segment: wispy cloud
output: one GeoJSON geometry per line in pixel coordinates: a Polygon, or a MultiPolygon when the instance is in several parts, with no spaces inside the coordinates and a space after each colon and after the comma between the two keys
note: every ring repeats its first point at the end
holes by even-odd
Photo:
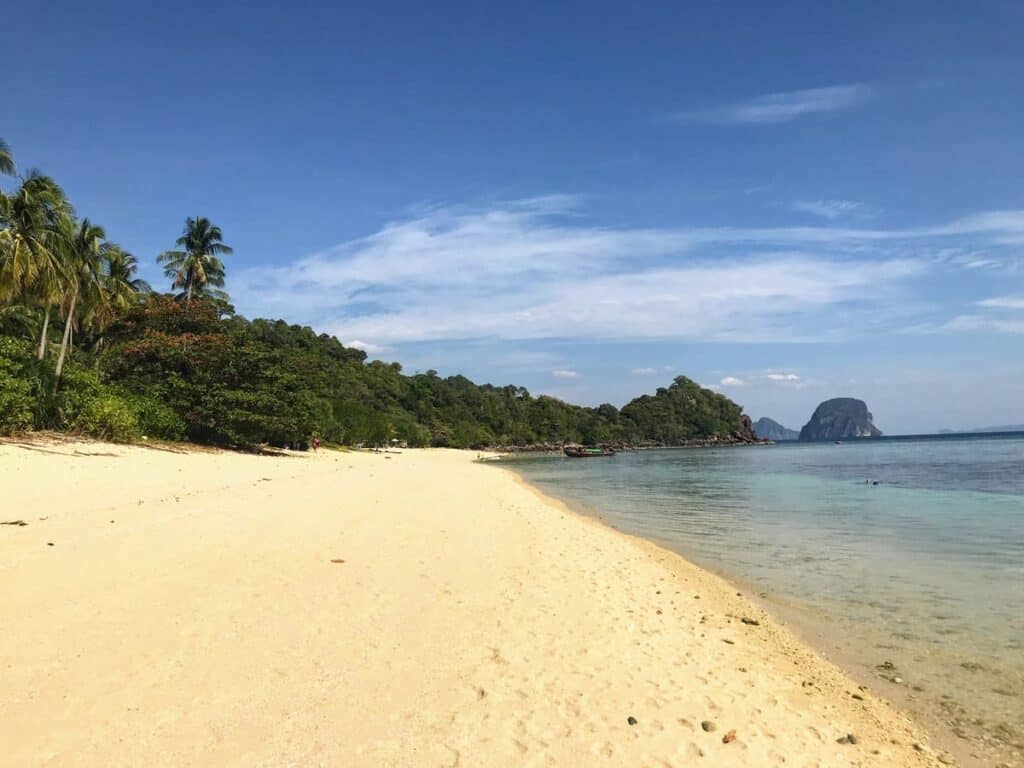
{"type": "Polygon", "coordinates": [[[1024,334],[1024,318],[1010,318],[981,314],[968,314],[957,316],[947,322],[929,330],[936,332],[958,331],[963,332],[992,332],[1017,335],[1024,334]]]}
{"type": "Polygon", "coordinates": [[[719,383],[722,387],[738,387],[745,386],[746,382],[742,379],[732,376],[726,376],[721,379],[719,383]]]}
{"type": "Polygon", "coordinates": [[[565,369],[557,369],[551,372],[553,377],[561,379],[575,379],[579,377],[579,373],[573,370],[565,369]]]}
{"type": "Polygon", "coordinates": [[[844,200],[813,200],[811,201],[798,201],[792,204],[792,209],[796,211],[809,214],[830,220],[862,211],[865,207],[859,202],[844,200]]]}
{"type": "Polygon", "coordinates": [[[923,304],[914,298],[916,280],[938,269],[963,269],[952,257],[929,259],[923,252],[947,250],[944,242],[971,240],[970,254],[1001,247],[992,243],[1024,229],[1024,210],[979,214],[936,226],[897,230],[840,227],[722,228],[613,228],[589,225],[573,197],[553,196],[477,208],[437,207],[388,224],[375,233],[283,265],[242,270],[234,274],[230,287],[236,305],[247,314],[288,317],[352,341],[369,351],[404,343],[486,339],[669,339],[738,342],[803,342],[841,339],[936,319],[917,316],[923,304]]]}
{"type": "Polygon", "coordinates": [[[635,368],[630,371],[634,375],[652,375],[656,372],[654,368],[648,367],[641,368],[635,368]]]}
{"type": "Polygon", "coordinates": [[[806,115],[827,113],[850,108],[866,101],[872,94],[872,89],[864,84],[856,83],[765,94],[746,100],[723,105],[675,112],[668,116],[669,122],[684,123],[740,124],[776,124],[790,121],[806,115]]]}
{"type": "Polygon", "coordinates": [[[997,309],[1024,310],[1024,295],[1012,295],[1004,296],[994,297],[977,302],[978,306],[997,309]]]}

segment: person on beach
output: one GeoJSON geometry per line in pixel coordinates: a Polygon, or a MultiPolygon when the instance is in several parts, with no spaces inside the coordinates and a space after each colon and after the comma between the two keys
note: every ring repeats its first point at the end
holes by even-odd
{"type": "Polygon", "coordinates": [[[316,453],[320,444],[320,437],[314,436],[311,441],[312,448],[316,453]]]}

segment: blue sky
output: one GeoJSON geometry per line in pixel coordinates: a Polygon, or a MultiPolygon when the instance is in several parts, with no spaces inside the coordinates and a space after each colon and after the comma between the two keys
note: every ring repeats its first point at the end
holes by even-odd
{"type": "Polygon", "coordinates": [[[139,257],[150,280],[162,285],[153,258],[172,244],[186,215],[207,215],[220,225],[237,252],[229,260],[229,290],[239,311],[310,324],[413,370],[459,371],[479,381],[512,382],[578,402],[619,404],[682,373],[727,393],[752,413],[799,427],[822,398],[844,395],[866,398],[881,429],[894,433],[1024,422],[1024,57],[1019,43],[1024,11],[1020,3],[899,3],[841,8],[819,3],[599,4],[376,3],[360,9],[325,3],[258,4],[25,3],[5,11],[0,129],[22,166],[39,166],[62,181],[78,208],[139,257]]]}

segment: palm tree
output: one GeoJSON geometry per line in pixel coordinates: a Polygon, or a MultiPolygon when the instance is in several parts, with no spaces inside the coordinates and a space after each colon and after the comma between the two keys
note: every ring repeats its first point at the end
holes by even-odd
{"type": "Polygon", "coordinates": [[[15,176],[15,167],[12,154],[9,145],[0,137],[0,174],[15,176]]]}
{"type": "Polygon", "coordinates": [[[191,301],[194,295],[224,295],[212,288],[223,288],[225,276],[224,266],[218,255],[227,255],[233,253],[233,249],[223,243],[221,229],[204,217],[186,219],[182,236],[177,239],[176,244],[180,250],[166,251],[158,257],[158,261],[165,266],[165,275],[172,280],[172,288],[181,291],[178,297],[191,301]]]}
{"type": "Polygon", "coordinates": [[[50,316],[54,304],[63,288],[63,273],[60,255],[58,226],[61,219],[72,215],[72,209],[62,189],[53,180],[31,170],[26,176],[21,178],[19,187],[9,195],[0,190],[0,301],[16,300],[44,305],[45,311],[37,356],[41,359],[44,355],[50,316]]]}
{"type": "Polygon", "coordinates": [[[113,243],[104,243],[101,247],[102,262],[99,277],[99,299],[88,309],[83,321],[99,336],[95,345],[97,351],[103,344],[103,334],[120,314],[138,300],[140,294],[150,293],[151,289],[147,282],[136,277],[137,261],[133,255],[113,243]]]}
{"type": "Polygon", "coordinates": [[[54,388],[58,386],[76,322],[80,299],[94,310],[107,300],[102,291],[102,264],[104,256],[105,238],[104,230],[85,219],[78,223],[67,217],[60,226],[67,282],[65,297],[65,322],[63,336],[56,366],[54,388]]]}

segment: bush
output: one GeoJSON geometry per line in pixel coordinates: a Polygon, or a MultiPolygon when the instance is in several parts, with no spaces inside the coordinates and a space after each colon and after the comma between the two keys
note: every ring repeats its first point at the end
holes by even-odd
{"type": "Polygon", "coordinates": [[[141,435],[138,418],[130,403],[114,394],[106,394],[86,402],[75,422],[75,428],[82,433],[101,439],[117,442],[131,442],[138,439],[141,435]]]}
{"type": "Polygon", "coordinates": [[[33,412],[35,401],[32,384],[27,374],[31,372],[32,357],[28,344],[9,337],[0,337],[0,434],[8,434],[31,429],[34,425],[33,412]]]}
{"type": "Polygon", "coordinates": [[[135,415],[141,435],[147,437],[173,441],[183,439],[186,432],[186,425],[183,419],[170,407],[152,398],[124,393],[120,393],[121,398],[129,404],[135,415]]]}
{"type": "Polygon", "coordinates": [[[110,394],[109,389],[105,387],[97,371],[77,364],[70,364],[65,367],[57,392],[52,392],[51,376],[47,376],[44,382],[45,390],[45,409],[47,422],[44,426],[59,430],[78,428],[78,422],[94,401],[110,394]]]}

